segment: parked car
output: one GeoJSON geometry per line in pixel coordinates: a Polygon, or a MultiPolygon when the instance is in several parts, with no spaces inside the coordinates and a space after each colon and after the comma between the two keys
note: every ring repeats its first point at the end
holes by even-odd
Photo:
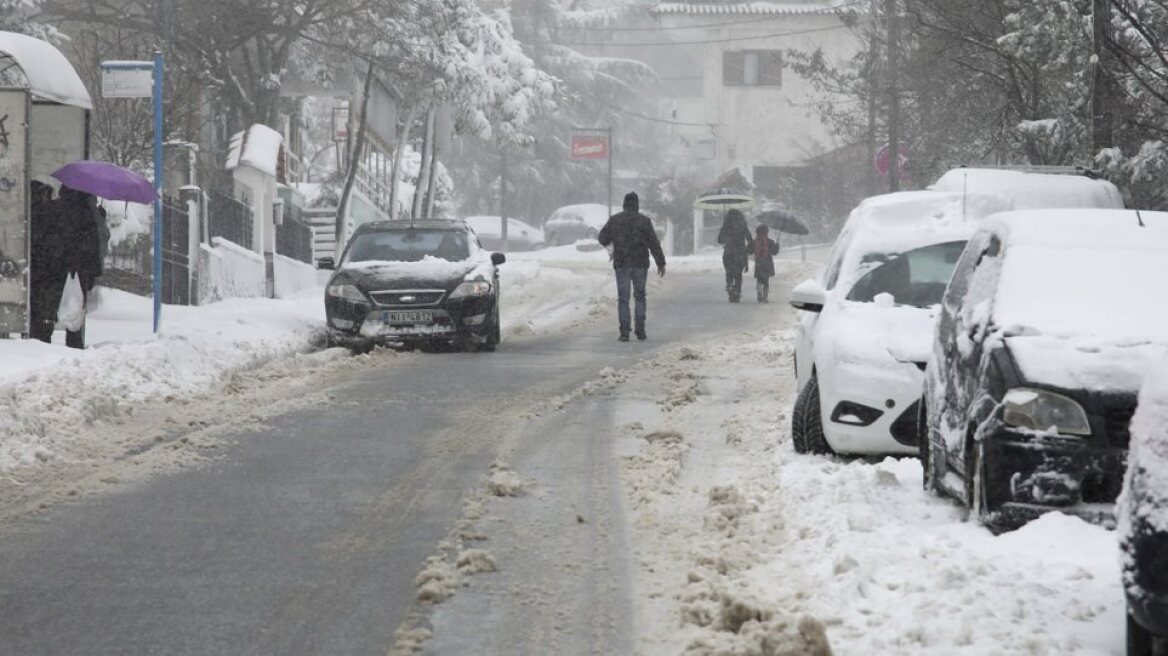
{"type": "Polygon", "coordinates": [[[610,216],[620,211],[619,209],[610,209],[601,204],[578,204],[558,208],[545,222],[544,228],[547,244],[554,246],[570,245],[582,239],[596,239],[610,216]]]}
{"type": "Polygon", "coordinates": [[[483,248],[493,251],[531,251],[540,249],[545,246],[543,231],[516,219],[508,218],[508,231],[506,247],[502,243],[502,224],[500,216],[473,216],[465,218],[466,223],[476,232],[483,248]]]}
{"type": "Polygon", "coordinates": [[[1142,388],[1135,416],[1131,424],[1131,442],[1124,485],[1117,511],[1123,580],[1127,603],[1127,656],[1150,656],[1168,651],[1168,359],[1161,362],[1142,388]]]}
{"type": "Polygon", "coordinates": [[[817,279],[805,281],[792,291],[789,302],[799,310],[795,355],[795,368],[799,392],[792,413],[792,436],[795,450],[802,453],[874,453],[909,454],[917,452],[917,403],[922,387],[922,371],[929,352],[940,297],[965,243],[976,227],[975,219],[1006,207],[999,199],[929,191],[895,193],[867,199],[852,212],[830,254],[826,266],[817,279]]]}
{"type": "Polygon", "coordinates": [[[1108,209],[1121,209],[1125,207],[1122,196],[1115,184],[1097,177],[1089,171],[1069,167],[1005,168],[961,167],[950,169],[928,188],[932,190],[977,195],[996,195],[1009,198],[1014,210],[1070,207],[1108,209]],[[1058,170],[1063,173],[1049,173],[1058,170]]]}
{"type": "Polygon", "coordinates": [[[1121,483],[1137,389],[1150,368],[1168,350],[1168,284],[1168,214],[1119,210],[1033,210],[992,216],[968,243],[944,296],[921,402],[921,458],[926,489],[958,498],[988,527],[1008,530],[1052,508],[1109,524],[1121,483]]]}
{"type": "Polygon", "coordinates": [[[330,343],[361,348],[375,344],[435,341],[459,342],[492,352],[500,341],[499,290],[498,267],[507,260],[503,254],[484,251],[467,223],[457,220],[428,220],[415,222],[378,222],[361,225],[354,233],[326,287],[325,306],[330,343]]]}

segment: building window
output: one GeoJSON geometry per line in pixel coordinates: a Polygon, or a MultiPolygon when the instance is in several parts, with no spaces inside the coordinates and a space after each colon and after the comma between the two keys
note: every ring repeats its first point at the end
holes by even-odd
{"type": "Polygon", "coordinates": [[[725,86],[749,86],[780,87],[782,83],[782,56],[779,50],[748,50],[746,51],[723,51],[723,78],[725,86]]]}

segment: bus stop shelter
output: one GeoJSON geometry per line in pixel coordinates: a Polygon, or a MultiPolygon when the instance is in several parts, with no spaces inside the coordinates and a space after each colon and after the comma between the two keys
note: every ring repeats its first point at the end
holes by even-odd
{"type": "Polygon", "coordinates": [[[27,335],[29,316],[29,182],[35,180],[55,184],[49,174],[67,163],[89,157],[89,121],[92,104],[89,94],[76,71],[63,54],[50,43],[24,35],[0,31],[0,335],[27,335]]]}

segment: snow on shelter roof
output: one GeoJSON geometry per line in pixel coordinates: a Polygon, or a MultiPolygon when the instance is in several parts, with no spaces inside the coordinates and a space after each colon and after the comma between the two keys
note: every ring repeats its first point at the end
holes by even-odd
{"type": "Polygon", "coordinates": [[[283,178],[281,155],[283,148],[283,136],[275,130],[262,124],[255,124],[246,130],[235,134],[232,138],[226,164],[226,170],[233,170],[241,166],[249,166],[279,180],[283,178]]]}
{"type": "Polygon", "coordinates": [[[654,5],[651,11],[655,14],[724,15],[800,15],[837,13],[854,8],[855,2],[841,2],[833,1],[815,3],[803,2],[799,3],[781,2],[746,2],[721,4],[711,3],[663,2],[654,5]]]}
{"type": "Polygon", "coordinates": [[[44,99],[85,109],[93,109],[89,93],[72,65],[56,47],[42,40],[16,33],[0,31],[0,60],[11,59],[23,72],[32,94],[44,99]]]}

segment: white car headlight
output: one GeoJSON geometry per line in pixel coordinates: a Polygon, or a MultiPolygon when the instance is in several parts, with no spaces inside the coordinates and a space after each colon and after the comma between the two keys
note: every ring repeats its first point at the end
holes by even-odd
{"type": "Polygon", "coordinates": [[[451,293],[450,298],[453,299],[477,297],[488,296],[491,292],[491,284],[484,281],[467,281],[462,283],[451,293]]]}
{"type": "Polygon", "coordinates": [[[1039,431],[1052,430],[1060,435],[1091,436],[1091,429],[1085,411],[1076,401],[1065,396],[1047,391],[1028,388],[1016,388],[1009,390],[1004,399],[1004,419],[1008,426],[1039,431]]]}
{"type": "Polygon", "coordinates": [[[349,284],[336,284],[327,286],[327,294],[332,297],[338,298],[354,302],[363,303],[367,302],[366,298],[356,286],[349,284]]]}

